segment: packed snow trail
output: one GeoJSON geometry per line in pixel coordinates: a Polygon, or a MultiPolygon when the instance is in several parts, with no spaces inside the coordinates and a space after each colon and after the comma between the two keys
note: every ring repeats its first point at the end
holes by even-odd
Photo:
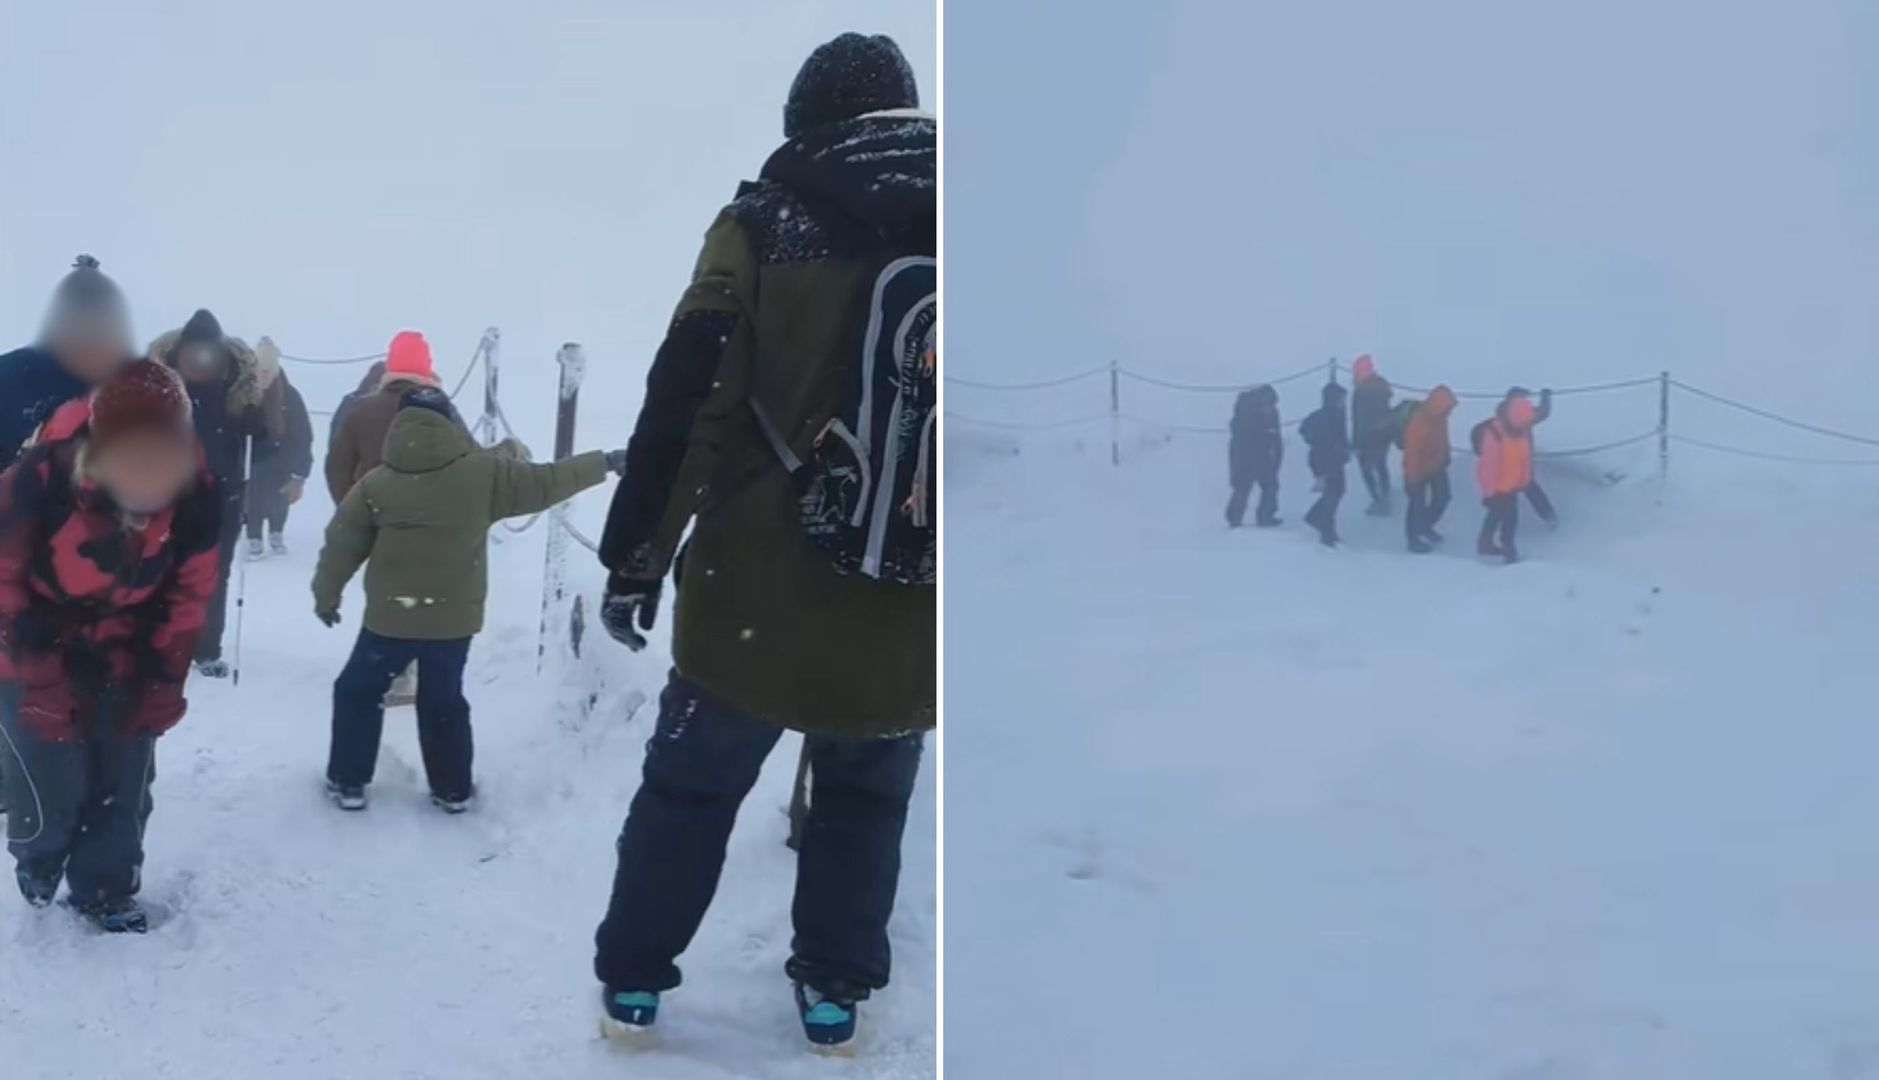
{"type": "MultiPolygon", "coordinates": [[[[1441,554],[1406,555],[1400,518],[1366,519],[1358,495],[1345,500],[1345,550],[1324,551],[1298,520],[1311,495],[1293,439],[1279,531],[1227,531],[1224,437],[1131,444],[1115,470],[1105,441],[1004,443],[953,426],[948,432],[947,631],[949,776],[971,780],[949,803],[949,898],[948,986],[1000,989],[953,995],[948,1004],[948,1076],[1296,1080],[1745,1080],[1879,1077],[1879,850],[1879,744],[1871,647],[1879,500],[1844,471],[1826,478],[1680,459],[1661,508],[1653,481],[1597,486],[1581,471],[1542,468],[1565,522],[1557,534],[1523,520],[1525,564],[1502,568],[1472,556],[1481,510],[1464,457],[1441,554]]],[[[1652,469],[1649,452],[1599,465],[1652,469]]]]}
{"type": "MultiPolygon", "coordinates": [[[[474,646],[465,685],[474,710],[479,805],[451,819],[429,804],[410,709],[391,712],[369,811],[344,815],[322,795],[332,684],[356,636],[361,603],[356,580],[337,630],[314,620],[309,583],[330,504],[317,477],[287,526],[290,555],[249,565],[241,687],[191,677],[189,716],[159,746],[144,894],[164,923],[145,938],[101,938],[63,910],[31,911],[7,888],[0,914],[0,1075],[21,1080],[90,1080],[115,1075],[221,1080],[328,1080],[336,1076],[510,1080],[523,1076],[689,1080],[847,1076],[897,1080],[934,1075],[935,803],[931,766],[924,769],[904,845],[905,867],[893,931],[895,984],[864,1007],[859,1061],[837,1067],[807,1053],[784,974],[795,857],[782,845],[798,740],[785,739],[743,810],[717,900],[683,965],[687,983],[667,996],[654,1048],[627,1053],[598,1038],[599,988],[591,975],[592,933],[607,904],[615,838],[633,792],[667,662],[663,645],[634,656],[589,625],[588,646],[608,674],[607,690],[587,721],[558,706],[554,675],[535,675],[544,525],[519,536],[494,529],[489,626],[474,646]]],[[[597,592],[603,574],[578,548],[568,570],[572,585],[597,592]]],[[[577,506],[579,524],[596,534],[607,498],[592,493],[577,506]]],[[[323,408],[351,374],[335,376],[308,403],[323,408]]]]}

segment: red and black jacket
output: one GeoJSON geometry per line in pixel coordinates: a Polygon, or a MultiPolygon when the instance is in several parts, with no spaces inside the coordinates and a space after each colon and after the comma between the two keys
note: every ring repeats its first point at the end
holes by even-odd
{"type": "Polygon", "coordinates": [[[193,485],[171,508],[138,520],[127,516],[78,467],[89,429],[80,425],[71,436],[31,447],[0,476],[0,681],[15,683],[22,695],[21,716],[31,731],[52,740],[81,737],[103,708],[109,718],[134,733],[161,734],[181,719],[185,706],[183,687],[219,572],[220,501],[205,467],[193,485]]]}

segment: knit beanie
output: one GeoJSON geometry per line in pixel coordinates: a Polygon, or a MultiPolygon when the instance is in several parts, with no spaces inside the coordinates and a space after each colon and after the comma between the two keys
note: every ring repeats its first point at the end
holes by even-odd
{"type": "Polygon", "coordinates": [[[99,261],[90,255],[79,255],[72,269],[56,287],[42,327],[41,342],[49,345],[79,321],[95,321],[109,328],[122,341],[122,352],[128,356],[136,351],[132,338],[127,302],[117,285],[101,271],[99,261]]]}
{"type": "Polygon", "coordinates": [[[386,378],[408,377],[430,382],[437,382],[430,346],[421,333],[407,330],[396,334],[389,345],[385,366],[386,378]]]}
{"type": "Polygon", "coordinates": [[[885,35],[868,36],[847,32],[817,48],[807,59],[792,84],[784,110],[784,136],[792,139],[807,131],[876,111],[919,107],[918,86],[910,64],[893,39],[885,35]]]}
{"type": "Polygon", "coordinates": [[[155,431],[193,437],[191,404],[182,379],[174,370],[152,360],[142,359],[127,364],[93,393],[90,409],[91,443],[98,447],[133,433],[155,431]]]}

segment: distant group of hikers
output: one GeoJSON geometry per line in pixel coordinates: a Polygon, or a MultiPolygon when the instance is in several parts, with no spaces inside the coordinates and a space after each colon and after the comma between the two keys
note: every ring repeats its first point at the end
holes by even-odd
{"type": "MultiPolygon", "coordinates": [[[[1430,553],[1444,538],[1437,528],[1452,500],[1450,422],[1458,398],[1447,385],[1436,385],[1423,400],[1394,401],[1394,390],[1367,354],[1352,363],[1353,387],[1348,390],[1334,380],[1323,388],[1321,406],[1299,424],[1318,498],[1304,517],[1327,547],[1341,543],[1336,514],[1347,488],[1346,469],[1354,456],[1370,499],[1368,514],[1386,517],[1393,512],[1390,451],[1401,451],[1407,548],[1415,554],[1430,553]]],[[[1493,415],[1473,426],[1469,436],[1485,513],[1477,544],[1479,555],[1517,562],[1518,501],[1524,496],[1544,522],[1556,523],[1556,511],[1535,475],[1533,429],[1551,415],[1552,392],[1513,387],[1496,406],[1493,415]]],[[[1254,524],[1265,529],[1283,523],[1278,515],[1279,476],[1285,447],[1278,395],[1272,386],[1260,385],[1239,394],[1230,428],[1228,525],[1241,527],[1254,488],[1259,489],[1254,524]]]]}
{"type": "MultiPolygon", "coordinates": [[[[390,686],[415,663],[417,724],[432,802],[449,814],[468,811],[476,794],[465,664],[486,613],[489,529],[497,519],[538,512],[620,473],[599,553],[607,574],[600,621],[627,648],[645,648],[669,578],[674,586],[673,664],[637,791],[614,849],[616,880],[594,944],[606,1031],[630,1039],[647,1034],[713,897],[739,808],[786,729],[803,733],[811,796],[802,822],[788,974],[807,1040],[828,1049],[852,1044],[860,1002],[887,985],[902,836],[928,730],[937,724],[937,120],[921,111],[912,68],[891,38],[846,33],[818,48],[802,66],[783,107],[783,142],[717,216],[648,374],[645,400],[627,447],[535,466],[516,445],[480,446],[441,389],[424,336],[405,330],[334,418],[324,474],[336,507],[312,581],[312,615],[336,627],[349,581],[364,568],[364,602],[356,644],[333,689],[326,792],[342,810],[366,810],[390,686]]],[[[150,928],[138,896],[157,738],[184,718],[188,677],[230,674],[220,652],[230,570],[245,523],[255,558],[283,551],[279,533],[312,468],[312,428],[269,340],[251,349],[205,309],[140,351],[123,293],[84,256],[58,287],[37,344],[0,356],[0,787],[20,894],[36,908],[66,902],[101,931],[136,934],[150,928]]]]}

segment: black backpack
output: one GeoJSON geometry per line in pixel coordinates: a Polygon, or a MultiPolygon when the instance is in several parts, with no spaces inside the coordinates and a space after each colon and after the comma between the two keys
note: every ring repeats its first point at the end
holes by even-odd
{"type": "Polygon", "coordinates": [[[926,255],[891,257],[861,279],[864,288],[850,309],[861,347],[830,416],[821,424],[807,461],[794,454],[766,410],[756,409],[760,426],[796,484],[800,522],[811,539],[827,553],[838,571],[905,585],[934,585],[937,571],[937,260],[926,255]]]}

